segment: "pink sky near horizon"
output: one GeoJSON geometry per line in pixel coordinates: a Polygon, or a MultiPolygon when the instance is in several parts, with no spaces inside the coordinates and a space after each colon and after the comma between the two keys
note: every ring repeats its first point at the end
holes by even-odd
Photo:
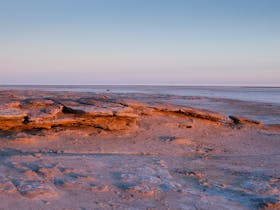
{"type": "Polygon", "coordinates": [[[2,29],[0,35],[0,84],[239,84],[280,86],[280,12],[280,1],[272,0],[264,1],[256,0],[253,5],[248,0],[224,1],[214,3],[190,0],[186,1],[178,0],[171,1],[165,0],[142,1],[136,2],[121,0],[117,3],[111,0],[101,1],[95,1],[81,0],[81,2],[63,0],[58,2],[52,0],[44,2],[32,0],[25,2],[14,0],[2,4],[0,10],[0,25],[2,29]]]}

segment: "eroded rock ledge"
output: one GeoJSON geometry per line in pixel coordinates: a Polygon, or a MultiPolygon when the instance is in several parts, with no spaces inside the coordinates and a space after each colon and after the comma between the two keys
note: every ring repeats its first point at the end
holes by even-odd
{"type": "Polygon", "coordinates": [[[152,105],[136,102],[138,101],[121,100],[113,99],[107,96],[102,96],[98,95],[96,96],[88,97],[64,98],[60,101],[54,98],[35,98],[29,97],[22,99],[14,96],[6,99],[5,102],[0,105],[0,130],[21,130],[44,129],[48,129],[60,127],[92,127],[110,131],[133,130],[137,129],[137,122],[140,115],[154,115],[162,113],[165,114],[178,115],[183,117],[194,118],[227,124],[257,124],[259,125],[263,123],[256,121],[240,117],[231,116],[227,117],[219,113],[207,110],[196,109],[191,107],[178,106],[169,104],[162,104],[152,105]]]}

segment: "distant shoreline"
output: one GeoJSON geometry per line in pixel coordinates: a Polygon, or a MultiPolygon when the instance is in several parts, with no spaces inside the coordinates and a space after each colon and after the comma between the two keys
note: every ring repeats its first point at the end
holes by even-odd
{"type": "Polygon", "coordinates": [[[263,84],[257,85],[259,84],[254,84],[250,85],[246,84],[0,84],[0,87],[79,87],[86,87],[101,86],[99,87],[106,86],[121,86],[125,87],[129,86],[150,87],[232,87],[251,88],[280,88],[280,85],[275,85],[263,84]]]}
{"type": "Polygon", "coordinates": [[[86,92],[94,92],[98,93],[105,92],[103,93],[110,92],[119,93],[123,94],[128,93],[137,93],[169,95],[190,96],[195,96],[215,98],[222,98],[256,102],[267,103],[272,103],[280,105],[280,87],[272,86],[228,86],[211,86],[203,85],[205,86],[193,85],[127,85],[112,85],[114,84],[108,85],[65,85],[32,85],[0,85],[0,90],[17,90],[30,89],[34,90],[37,89],[49,91],[63,91],[86,92]]]}

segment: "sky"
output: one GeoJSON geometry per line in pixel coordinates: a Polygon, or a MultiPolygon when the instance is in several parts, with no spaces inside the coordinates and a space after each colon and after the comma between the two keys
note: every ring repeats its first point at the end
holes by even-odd
{"type": "Polygon", "coordinates": [[[0,0],[0,84],[149,84],[194,85],[198,84],[257,85],[280,86],[280,0],[274,0],[39,0],[0,0]]]}

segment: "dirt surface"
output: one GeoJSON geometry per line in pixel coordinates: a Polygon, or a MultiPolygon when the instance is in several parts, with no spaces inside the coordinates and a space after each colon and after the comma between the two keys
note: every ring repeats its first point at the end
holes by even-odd
{"type": "Polygon", "coordinates": [[[136,94],[132,95],[56,92],[30,91],[0,91],[0,209],[67,209],[71,210],[100,209],[280,209],[280,125],[268,125],[239,116],[225,116],[217,112],[172,104],[165,98],[160,100],[150,97],[143,98],[136,94]]]}

